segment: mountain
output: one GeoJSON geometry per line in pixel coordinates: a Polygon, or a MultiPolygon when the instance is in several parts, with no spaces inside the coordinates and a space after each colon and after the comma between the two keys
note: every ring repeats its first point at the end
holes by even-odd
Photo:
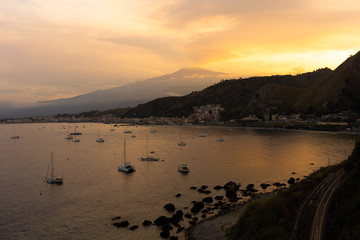
{"type": "MultiPolygon", "coordinates": [[[[295,75],[279,75],[264,77],[253,77],[245,79],[240,79],[224,80],[201,91],[191,93],[182,97],[173,97],[159,98],[133,108],[121,112],[117,115],[129,117],[166,116],[189,116],[193,111],[193,106],[197,106],[211,104],[220,104],[227,110],[223,114],[223,118],[236,118],[252,114],[260,115],[285,112],[286,113],[310,113],[318,115],[328,113],[334,113],[349,110],[360,111],[360,51],[355,55],[350,57],[337,68],[333,71],[327,68],[321,69],[307,73],[295,75]]],[[[112,112],[116,115],[116,111],[112,112]]]]}
{"type": "Polygon", "coordinates": [[[224,80],[201,91],[191,93],[182,97],[169,97],[156,99],[128,110],[123,116],[132,117],[136,116],[141,117],[152,116],[189,116],[193,111],[193,106],[197,106],[211,104],[221,104],[226,110],[225,114],[230,118],[234,118],[250,114],[269,114],[275,112],[284,111],[289,107],[286,105],[290,102],[292,95],[295,101],[297,96],[293,96],[293,93],[299,94],[306,91],[310,86],[316,83],[333,71],[327,68],[308,73],[302,74],[295,76],[288,75],[280,76],[279,75],[266,77],[253,77],[245,79],[240,79],[224,80]]]}
{"type": "Polygon", "coordinates": [[[0,118],[9,118],[45,115],[61,113],[66,113],[70,114],[92,110],[102,110],[123,107],[133,107],[140,103],[144,103],[153,99],[168,96],[181,96],[191,92],[200,90],[215,83],[228,76],[227,74],[207,70],[198,68],[184,68],[174,73],[154,78],[136,82],[118,87],[97,91],[77,96],[70,98],[39,102],[35,103],[33,107],[19,108],[15,108],[3,107],[0,112],[0,118]]]}

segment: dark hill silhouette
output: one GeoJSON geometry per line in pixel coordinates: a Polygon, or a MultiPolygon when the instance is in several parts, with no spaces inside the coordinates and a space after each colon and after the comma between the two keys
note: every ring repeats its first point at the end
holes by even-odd
{"type": "Polygon", "coordinates": [[[187,116],[193,112],[193,106],[197,106],[211,104],[221,104],[225,109],[224,118],[235,118],[253,114],[259,115],[283,112],[288,113],[292,113],[296,112],[317,114],[334,113],[347,110],[360,111],[360,51],[355,55],[350,57],[337,68],[333,71],[327,68],[319,69],[315,71],[294,76],[290,75],[261,77],[254,77],[243,79],[224,80],[201,91],[195,92],[182,97],[175,97],[159,98],[123,112],[120,116],[133,117],[162,116],[172,117],[179,116],[177,117],[187,116]]]}

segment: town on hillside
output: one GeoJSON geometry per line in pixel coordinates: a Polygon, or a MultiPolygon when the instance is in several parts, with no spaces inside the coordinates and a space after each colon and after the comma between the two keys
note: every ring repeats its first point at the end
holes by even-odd
{"type": "Polygon", "coordinates": [[[344,111],[337,113],[318,116],[311,114],[304,114],[296,113],[290,114],[280,113],[268,114],[260,116],[256,115],[249,115],[241,118],[224,121],[221,114],[226,110],[219,104],[211,104],[202,106],[194,106],[192,114],[186,117],[160,117],[152,116],[144,118],[123,118],[115,116],[112,114],[101,114],[97,116],[85,117],[82,113],[73,115],[61,114],[50,116],[42,116],[14,119],[3,120],[2,123],[6,123],[10,124],[17,123],[66,122],[95,122],[109,124],[122,124],[145,125],[189,125],[196,124],[219,125],[226,125],[248,127],[261,127],[286,128],[320,130],[342,130],[360,132],[360,114],[354,111],[344,111]]]}

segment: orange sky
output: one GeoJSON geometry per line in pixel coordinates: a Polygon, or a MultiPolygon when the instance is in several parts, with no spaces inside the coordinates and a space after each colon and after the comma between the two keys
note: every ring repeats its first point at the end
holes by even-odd
{"type": "Polygon", "coordinates": [[[360,50],[360,5],[357,0],[271,0],[196,0],[136,0],[132,1],[112,0],[56,0],[52,1],[32,0],[0,1],[0,105],[6,101],[15,102],[25,102],[54,99],[76,95],[174,72],[183,67],[200,67],[216,71],[236,74],[242,77],[278,74],[293,74],[310,71],[324,67],[335,68],[348,57],[360,50]]]}

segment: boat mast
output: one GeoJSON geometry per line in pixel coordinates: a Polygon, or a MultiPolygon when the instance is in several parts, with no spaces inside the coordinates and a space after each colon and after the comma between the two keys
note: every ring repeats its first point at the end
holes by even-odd
{"type": "Polygon", "coordinates": [[[147,159],[148,157],[148,136],[146,136],[146,150],[145,148],[146,154],[147,159]]]}
{"type": "Polygon", "coordinates": [[[51,179],[53,179],[53,152],[51,152],[51,179]]]}
{"type": "Polygon", "coordinates": [[[126,159],[126,138],[124,135],[124,143],[123,158],[123,163],[125,167],[126,159]]]}

